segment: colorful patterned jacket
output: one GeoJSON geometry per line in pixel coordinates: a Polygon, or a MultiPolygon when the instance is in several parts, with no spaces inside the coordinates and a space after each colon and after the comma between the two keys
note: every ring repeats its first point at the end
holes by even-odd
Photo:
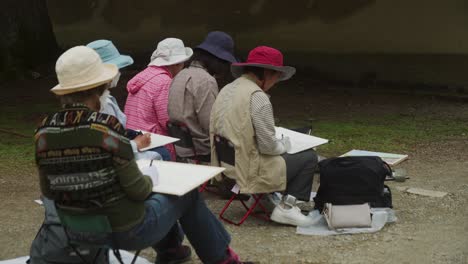
{"type": "Polygon", "coordinates": [[[142,175],[135,162],[131,146],[125,135],[125,130],[122,124],[113,116],[93,111],[83,105],[65,106],[63,110],[45,118],[35,134],[36,156],[36,162],[39,172],[41,192],[45,196],[55,201],[58,208],[71,211],[78,214],[102,214],[107,216],[114,231],[127,231],[144,219],[144,200],[150,195],[152,188],[152,181],[148,176],[142,175]]]}

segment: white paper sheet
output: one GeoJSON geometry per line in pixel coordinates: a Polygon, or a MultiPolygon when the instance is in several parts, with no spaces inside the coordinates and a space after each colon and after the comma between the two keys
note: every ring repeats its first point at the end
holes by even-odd
{"type": "Polygon", "coordinates": [[[291,149],[286,153],[293,154],[309,149],[316,147],[323,144],[328,143],[328,140],[326,139],[304,134],[281,127],[275,127],[276,138],[280,139],[287,136],[291,142],[291,149]]]}
{"type": "MultiPolygon", "coordinates": [[[[152,165],[158,169],[159,177],[158,176],[159,184],[153,187],[154,192],[181,196],[203,184],[203,183],[219,174],[226,169],[218,167],[172,162],[154,160],[152,165]]],[[[147,166],[150,161],[148,160],[138,160],[137,163],[139,167],[147,166]]]]}
{"type": "Polygon", "coordinates": [[[145,148],[140,149],[140,151],[146,151],[146,150],[162,146],[178,141],[180,139],[162,135],[152,133],[143,131],[140,131],[144,134],[148,134],[147,133],[151,134],[151,142],[149,146],[145,148]]]}
{"type": "Polygon", "coordinates": [[[153,186],[155,186],[159,184],[159,174],[158,170],[156,166],[152,166],[153,161],[150,161],[146,164],[145,165],[143,161],[139,164],[139,168],[141,172],[145,175],[150,176],[151,180],[152,180],[153,186]]]}
{"type": "Polygon", "coordinates": [[[356,150],[354,149],[350,151],[340,156],[340,157],[351,156],[377,156],[390,165],[396,165],[400,163],[408,158],[408,155],[379,152],[368,151],[362,150],[356,150]]]}
{"type": "Polygon", "coordinates": [[[447,193],[447,192],[436,191],[423,189],[419,188],[412,188],[414,187],[406,189],[406,192],[419,195],[431,197],[441,198],[448,194],[447,193]]]}

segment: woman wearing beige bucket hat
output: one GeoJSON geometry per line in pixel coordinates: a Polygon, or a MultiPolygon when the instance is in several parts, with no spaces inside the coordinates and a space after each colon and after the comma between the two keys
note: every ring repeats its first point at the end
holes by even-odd
{"type": "Polygon", "coordinates": [[[57,61],[56,66],[57,78],[60,83],[51,89],[52,92],[58,95],[64,95],[92,89],[111,82],[118,75],[118,69],[116,65],[112,64],[103,64],[100,57],[96,52],[92,53],[89,52],[90,49],[83,46],[79,46],[68,50],[71,52],[64,53],[57,61]]]}
{"type": "MultiPolygon", "coordinates": [[[[169,88],[173,78],[183,69],[184,63],[192,56],[193,52],[191,48],[185,47],[182,40],[174,38],[166,38],[158,43],[157,49],[153,53],[148,67],[130,80],[127,85],[128,96],[125,106],[125,113],[127,116],[127,128],[137,130],[142,130],[163,135],[168,135],[166,123],[169,120],[167,108],[168,104],[169,88]]],[[[169,144],[164,147],[172,154],[170,159],[175,160],[175,154],[173,145],[169,144]]],[[[164,149],[159,148],[157,151],[165,158],[164,149]]]]}
{"type": "Polygon", "coordinates": [[[235,168],[235,173],[225,172],[227,176],[237,181],[243,191],[249,193],[269,193],[277,191],[284,191],[283,200],[275,206],[270,219],[276,222],[298,226],[305,226],[313,224],[313,219],[302,214],[296,199],[309,203],[314,171],[317,164],[317,157],[313,149],[294,154],[288,154],[291,144],[288,137],[277,139],[275,135],[275,126],[272,105],[266,92],[272,88],[277,82],[286,80],[292,77],[296,70],[292,67],[283,65],[283,55],[279,50],[261,45],[251,50],[245,63],[235,63],[231,65],[231,70],[237,79],[223,88],[217,98],[213,106],[210,122],[211,150],[212,164],[218,164],[213,142],[213,135],[218,134],[230,140],[235,146],[236,151],[235,168]]]}
{"type": "MultiPolygon", "coordinates": [[[[106,242],[115,249],[138,250],[153,246],[157,253],[156,263],[181,263],[190,259],[191,251],[189,247],[182,245],[183,234],[173,228],[179,222],[202,262],[207,263],[241,263],[238,257],[229,247],[230,237],[222,225],[209,210],[196,189],[181,197],[151,193],[156,167],[151,167],[143,174],[136,164],[131,147],[122,124],[113,116],[98,112],[100,108],[100,94],[117,74],[117,66],[103,63],[96,52],[87,47],[79,46],[66,51],[57,61],[56,68],[59,84],[52,89],[65,104],[63,109],[46,117],[36,131],[35,138],[35,152],[41,190],[44,196],[53,200],[61,217],[84,217],[90,214],[103,216],[109,221],[112,234],[106,233],[106,242]]],[[[97,236],[101,238],[103,233],[82,233],[76,230],[67,229],[68,234],[75,238],[93,244],[97,236]]]]}

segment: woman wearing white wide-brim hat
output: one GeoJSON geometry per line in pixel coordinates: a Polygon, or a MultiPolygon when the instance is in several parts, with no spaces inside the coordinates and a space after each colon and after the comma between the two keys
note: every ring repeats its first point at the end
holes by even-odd
{"type": "Polygon", "coordinates": [[[103,242],[115,249],[137,250],[152,247],[158,252],[156,263],[181,263],[187,261],[192,257],[190,247],[182,245],[183,234],[173,227],[179,222],[192,245],[203,263],[242,263],[229,246],[230,237],[222,225],[206,206],[197,189],[179,197],[152,193],[153,183],[157,183],[157,168],[153,166],[147,167],[142,174],[137,165],[123,126],[114,116],[98,112],[100,108],[100,96],[119,71],[115,65],[102,63],[98,54],[90,48],[81,46],[66,51],[57,61],[56,68],[59,84],[51,89],[65,104],[63,109],[46,117],[36,131],[35,138],[36,164],[38,168],[41,191],[44,196],[54,201],[62,222],[75,223],[91,217],[94,221],[99,220],[99,225],[92,225],[93,231],[82,225],[79,230],[69,226],[66,230],[70,236],[88,244],[96,244],[96,238],[101,246],[103,242]]]}
{"type": "MultiPolygon", "coordinates": [[[[134,77],[128,82],[127,87],[128,95],[124,110],[127,117],[127,128],[137,130],[142,130],[163,135],[168,135],[166,123],[169,119],[167,111],[169,90],[172,79],[184,68],[184,63],[192,56],[193,52],[191,48],[185,47],[183,41],[175,38],[167,38],[158,43],[157,49],[153,52],[148,67],[134,77]]],[[[174,148],[172,144],[164,146],[171,154],[171,159],[175,161],[175,153],[174,148]]],[[[157,151],[164,156],[160,149],[157,151]]]]}

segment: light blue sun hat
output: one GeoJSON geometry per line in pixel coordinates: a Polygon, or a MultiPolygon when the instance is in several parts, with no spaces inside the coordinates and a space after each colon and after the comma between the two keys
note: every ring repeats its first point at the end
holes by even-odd
{"type": "Polygon", "coordinates": [[[133,64],[133,59],[129,56],[125,55],[121,55],[115,46],[111,41],[107,40],[96,40],[86,45],[95,50],[99,55],[104,63],[114,64],[120,69],[133,64]]]}

